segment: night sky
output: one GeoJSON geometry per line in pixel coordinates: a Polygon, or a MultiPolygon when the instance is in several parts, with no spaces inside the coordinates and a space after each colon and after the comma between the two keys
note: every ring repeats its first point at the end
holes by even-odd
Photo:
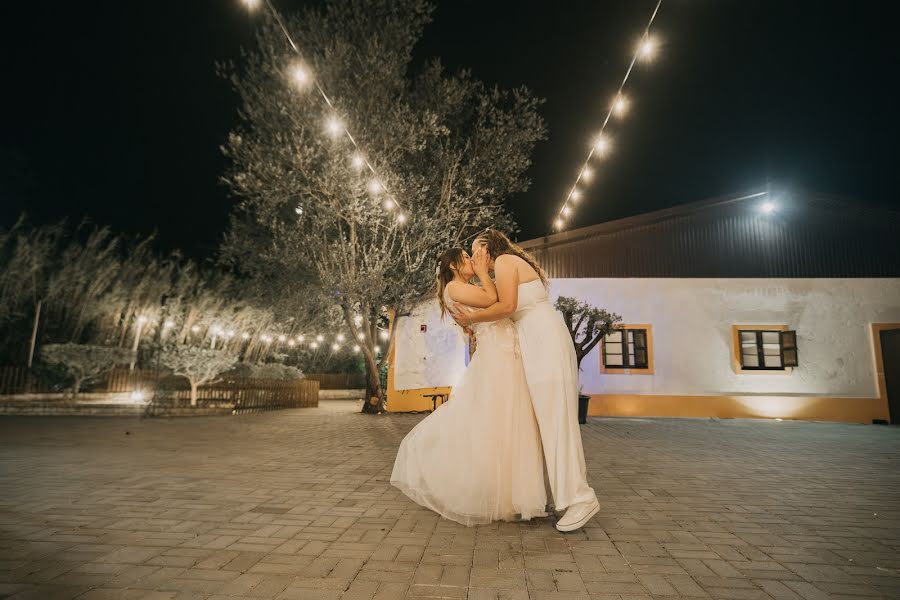
{"type": "MultiPolygon", "coordinates": [[[[899,135],[894,86],[899,61],[895,37],[882,2],[841,3],[744,0],[665,0],[654,28],[663,43],[656,62],[633,73],[629,117],[610,130],[616,149],[600,166],[574,223],[582,226],[740,190],[775,180],[856,199],[859,203],[900,207],[894,179],[899,135]]],[[[218,148],[236,121],[236,98],[215,72],[214,61],[234,58],[251,39],[253,20],[238,0],[101,2],[2,2],[2,118],[0,132],[0,225],[9,226],[24,209],[35,223],[86,217],[125,233],[158,232],[160,249],[183,249],[189,257],[206,258],[213,254],[234,201],[217,181],[227,165],[218,148]]],[[[654,3],[642,0],[564,2],[468,2],[444,0],[417,51],[418,58],[440,56],[448,68],[470,67],[480,79],[507,87],[525,84],[547,100],[543,112],[551,133],[534,154],[531,191],[510,200],[524,240],[546,233],[599,125],[654,3]]],[[[284,12],[303,4],[298,0],[274,0],[284,12]]]]}

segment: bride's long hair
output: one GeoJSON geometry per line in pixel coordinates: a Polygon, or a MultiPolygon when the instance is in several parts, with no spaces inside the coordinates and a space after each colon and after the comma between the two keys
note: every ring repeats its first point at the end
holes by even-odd
{"type": "Polygon", "coordinates": [[[548,287],[548,279],[546,273],[532,256],[518,245],[513,242],[504,234],[494,229],[487,229],[477,236],[474,243],[484,245],[491,259],[496,260],[500,255],[508,254],[517,256],[526,262],[533,268],[540,278],[544,286],[548,287]]]}
{"type": "Polygon", "coordinates": [[[436,292],[441,310],[441,318],[443,319],[446,313],[447,309],[444,297],[444,291],[447,284],[455,278],[456,272],[461,266],[463,262],[465,250],[461,248],[455,247],[447,250],[440,255],[436,271],[436,292]]]}

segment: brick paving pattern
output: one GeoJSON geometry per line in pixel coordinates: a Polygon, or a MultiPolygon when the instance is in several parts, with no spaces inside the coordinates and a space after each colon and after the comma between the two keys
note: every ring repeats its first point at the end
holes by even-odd
{"type": "Polygon", "coordinates": [[[644,600],[651,599],[794,600],[900,598],[900,428],[764,421],[593,419],[582,428],[590,478],[604,508],[585,529],[568,535],[556,532],[552,517],[525,523],[499,523],[469,529],[439,518],[404,497],[387,483],[398,442],[424,415],[360,416],[352,402],[324,402],[321,407],[242,416],[174,419],[0,418],[0,597],[20,599],[303,599],[386,600],[437,598],[483,600],[644,600]]]}

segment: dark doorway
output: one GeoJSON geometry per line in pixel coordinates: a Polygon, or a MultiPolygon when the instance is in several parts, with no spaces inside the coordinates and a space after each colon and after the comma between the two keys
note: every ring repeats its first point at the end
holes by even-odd
{"type": "Polygon", "coordinates": [[[880,338],[888,402],[891,424],[900,424],[900,328],[880,331],[880,338]]]}

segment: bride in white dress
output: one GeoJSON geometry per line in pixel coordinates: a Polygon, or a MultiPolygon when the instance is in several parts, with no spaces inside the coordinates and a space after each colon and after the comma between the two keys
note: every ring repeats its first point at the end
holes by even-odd
{"type": "MultiPolygon", "coordinates": [[[[540,437],[521,358],[515,325],[508,318],[475,325],[477,348],[462,378],[452,389],[449,399],[413,428],[400,444],[390,482],[415,502],[447,518],[468,526],[499,520],[512,521],[547,516],[543,458],[540,437]]],[[[488,274],[489,260],[485,251],[476,252],[473,260],[463,249],[455,248],[442,254],[437,270],[438,296],[443,311],[473,315],[497,302],[497,292],[488,274]],[[468,282],[476,274],[484,287],[476,286],[468,282]]]]}
{"type": "Polygon", "coordinates": [[[566,509],[565,515],[555,524],[558,530],[568,532],[584,527],[600,509],[596,494],[587,482],[585,459],[577,416],[578,370],[574,346],[567,327],[549,299],[547,277],[534,258],[500,232],[488,229],[473,242],[473,253],[486,251],[493,263],[499,302],[474,313],[453,312],[454,318],[464,326],[480,327],[493,321],[504,322],[510,319],[515,323],[530,394],[540,431],[549,480],[556,510],[566,509]]]}

